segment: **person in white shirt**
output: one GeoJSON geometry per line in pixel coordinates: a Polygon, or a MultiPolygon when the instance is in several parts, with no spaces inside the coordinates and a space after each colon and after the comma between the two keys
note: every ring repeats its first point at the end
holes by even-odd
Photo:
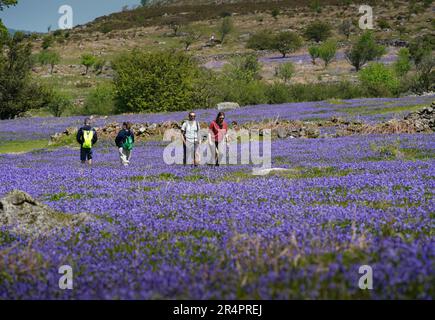
{"type": "Polygon", "coordinates": [[[184,122],[181,129],[182,133],[183,141],[184,154],[183,161],[184,165],[191,164],[197,166],[200,161],[198,149],[199,149],[200,137],[199,138],[200,125],[198,121],[196,121],[196,115],[194,112],[190,112],[188,116],[188,120],[184,122]]]}

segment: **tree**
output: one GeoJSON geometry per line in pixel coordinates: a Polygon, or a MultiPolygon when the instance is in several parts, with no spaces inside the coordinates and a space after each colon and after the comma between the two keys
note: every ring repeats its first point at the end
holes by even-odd
{"type": "Polygon", "coordinates": [[[60,56],[57,52],[48,50],[43,50],[37,57],[38,62],[42,65],[48,65],[51,67],[50,70],[50,74],[52,74],[54,69],[54,66],[60,62],[60,56]]]}
{"type": "Polygon", "coordinates": [[[227,17],[223,18],[222,22],[219,27],[218,31],[221,37],[221,43],[223,43],[227,35],[228,35],[232,32],[234,28],[233,23],[231,17],[227,17]]]}
{"type": "Polygon", "coordinates": [[[331,26],[327,23],[325,23],[320,21],[316,21],[312,23],[306,28],[304,35],[309,40],[313,40],[317,42],[320,42],[325,40],[331,36],[331,26]]]}
{"type": "Polygon", "coordinates": [[[30,42],[25,41],[24,34],[17,32],[13,37],[9,36],[1,39],[0,46],[0,119],[8,119],[13,118],[23,112],[33,109],[41,108],[47,104],[49,97],[46,93],[47,91],[31,79],[31,73],[32,63],[31,52],[32,50],[30,42]]]}
{"type": "Polygon", "coordinates": [[[290,79],[294,76],[295,72],[295,67],[293,63],[292,62],[288,62],[288,63],[281,64],[280,66],[276,68],[275,73],[277,77],[284,81],[285,84],[287,84],[290,79]]]}
{"type": "Polygon", "coordinates": [[[302,40],[296,33],[292,32],[282,32],[280,33],[274,37],[272,44],[272,49],[276,50],[282,54],[283,58],[285,58],[287,54],[291,53],[299,49],[302,45],[302,40]]]}
{"type": "Polygon", "coordinates": [[[96,58],[94,55],[90,54],[83,54],[81,58],[81,64],[86,67],[85,71],[85,75],[89,74],[88,73],[89,68],[93,66],[96,62],[96,58]]]}
{"type": "Polygon", "coordinates": [[[190,46],[201,38],[202,34],[201,32],[191,27],[188,27],[184,29],[184,32],[185,34],[182,39],[183,46],[184,44],[185,51],[189,51],[188,50],[190,46]]]}
{"type": "Polygon", "coordinates": [[[273,35],[271,31],[269,30],[262,30],[252,35],[249,39],[246,46],[248,49],[259,50],[268,50],[272,48],[273,40],[273,35]]]}
{"type": "Polygon", "coordinates": [[[337,50],[337,43],[334,41],[330,40],[323,43],[323,44],[319,46],[318,51],[319,58],[323,60],[326,68],[329,64],[335,57],[337,50]]]}
{"type": "Polygon", "coordinates": [[[168,51],[149,53],[142,52],[138,50],[134,50],[118,57],[112,64],[115,71],[115,76],[114,80],[116,96],[115,103],[117,112],[163,112],[189,110],[197,107],[196,103],[198,94],[195,85],[195,80],[197,77],[199,68],[191,57],[183,52],[173,51],[168,51]]]}
{"type": "MultiPolygon", "coordinates": [[[[5,7],[6,8],[10,6],[13,6],[17,4],[17,0],[0,0],[0,11],[3,11],[5,7]]],[[[9,33],[7,29],[4,25],[1,19],[0,20],[0,41],[4,41],[8,35],[9,33]]]]}
{"type": "Polygon", "coordinates": [[[386,50],[384,46],[377,45],[373,34],[371,31],[367,31],[362,34],[360,38],[353,44],[351,48],[347,50],[345,54],[347,59],[351,65],[355,67],[357,72],[368,62],[380,57],[385,54],[386,50]]]}
{"type": "Polygon", "coordinates": [[[53,45],[55,39],[53,35],[46,35],[43,39],[42,45],[41,45],[43,50],[46,50],[53,45]]]}
{"type": "Polygon", "coordinates": [[[13,6],[17,4],[17,0],[0,0],[0,11],[3,11],[5,7],[13,6]]]}

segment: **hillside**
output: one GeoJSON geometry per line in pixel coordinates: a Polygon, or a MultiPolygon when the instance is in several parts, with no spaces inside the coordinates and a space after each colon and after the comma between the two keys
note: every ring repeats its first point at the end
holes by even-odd
{"type": "MultiPolygon", "coordinates": [[[[185,30],[192,30],[199,35],[189,48],[189,52],[203,65],[218,72],[232,57],[254,51],[246,48],[246,43],[251,35],[261,30],[270,30],[274,33],[289,30],[302,35],[307,26],[314,21],[319,20],[330,24],[332,28],[332,38],[340,43],[336,59],[326,68],[311,63],[307,47],[313,44],[306,40],[302,48],[285,59],[279,59],[279,53],[263,51],[256,52],[262,66],[261,75],[266,82],[275,81],[275,69],[283,62],[292,61],[297,67],[292,83],[327,83],[345,80],[356,81],[356,74],[345,58],[344,51],[362,31],[354,26],[348,38],[340,32],[340,26],[346,20],[357,26],[360,15],[356,4],[342,5],[343,1],[321,1],[322,5],[316,8],[310,2],[295,0],[282,0],[284,1],[264,2],[240,1],[233,3],[216,4],[209,1],[192,4],[188,1],[179,1],[167,6],[142,7],[101,17],[87,24],[68,31],[53,33],[55,41],[52,48],[61,55],[61,62],[55,66],[53,75],[49,74],[48,66],[35,66],[34,73],[43,82],[60,89],[73,97],[77,108],[82,106],[88,94],[97,84],[109,81],[114,76],[109,62],[122,52],[136,48],[146,51],[156,51],[168,49],[183,49],[185,30]],[[225,16],[231,16],[235,29],[228,35],[224,45],[209,46],[207,43],[212,35],[218,35],[218,28],[225,16]],[[84,67],[80,64],[81,57],[86,52],[107,60],[101,74],[90,73],[84,76],[84,67]],[[274,9],[279,9],[277,17],[272,15],[274,9]]],[[[393,45],[398,41],[407,42],[422,34],[430,33],[434,26],[431,9],[420,3],[412,7],[408,1],[377,1],[373,6],[375,18],[375,30],[377,38],[385,41],[388,47],[382,62],[389,64],[395,60],[399,48],[393,45]]],[[[36,55],[41,50],[42,38],[34,40],[34,51],[36,55]]]]}

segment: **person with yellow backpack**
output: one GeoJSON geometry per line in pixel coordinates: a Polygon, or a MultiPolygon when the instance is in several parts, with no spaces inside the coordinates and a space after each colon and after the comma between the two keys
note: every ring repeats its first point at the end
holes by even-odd
{"type": "Polygon", "coordinates": [[[91,121],[88,117],[84,122],[84,126],[79,129],[76,138],[77,142],[81,145],[80,157],[82,164],[88,163],[90,165],[92,164],[92,160],[93,156],[92,148],[98,140],[97,133],[95,129],[91,127],[91,121]]]}

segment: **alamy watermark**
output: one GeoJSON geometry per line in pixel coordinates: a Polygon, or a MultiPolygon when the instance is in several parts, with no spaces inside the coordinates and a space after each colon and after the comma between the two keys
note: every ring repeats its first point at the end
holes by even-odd
{"type": "Polygon", "coordinates": [[[362,275],[359,279],[358,285],[361,290],[373,290],[373,271],[371,266],[367,265],[361,265],[359,269],[359,274],[363,274],[362,275]]]}
{"type": "Polygon", "coordinates": [[[271,129],[266,129],[261,130],[257,129],[248,130],[244,129],[238,130],[228,130],[228,132],[223,132],[219,139],[214,140],[213,135],[206,129],[198,131],[198,141],[187,141],[184,146],[182,140],[179,130],[171,129],[164,133],[163,141],[171,143],[164,149],[163,156],[164,162],[168,165],[191,163],[202,165],[210,164],[229,165],[247,165],[251,164],[256,166],[253,170],[253,174],[262,174],[263,170],[271,168],[271,129]]]}
{"type": "Polygon", "coordinates": [[[72,290],[73,288],[73,270],[71,266],[67,265],[64,265],[59,268],[58,273],[62,275],[59,279],[58,285],[61,290],[72,290]]]}
{"type": "Polygon", "coordinates": [[[369,29],[373,29],[373,10],[371,6],[367,5],[361,5],[359,8],[359,13],[364,15],[360,17],[359,22],[359,28],[363,30],[369,29]]]}
{"type": "Polygon", "coordinates": [[[72,29],[73,27],[73,10],[71,6],[69,5],[63,5],[59,8],[58,13],[62,15],[59,19],[58,21],[58,25],[59,29],[63,30],[68,29],[72,29]]]}

